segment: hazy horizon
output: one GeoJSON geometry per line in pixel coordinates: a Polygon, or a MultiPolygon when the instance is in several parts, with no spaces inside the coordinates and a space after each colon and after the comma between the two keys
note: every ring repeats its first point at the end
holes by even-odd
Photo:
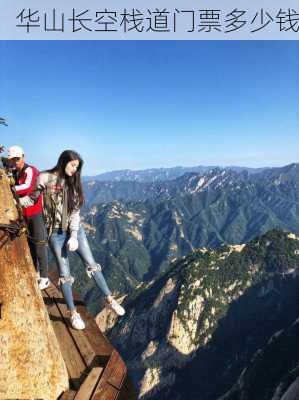
{"type": "Polygon", "coordinates": [[[113,170],[109,170],[91,175],[84,174],[85,177],[90,177],[112,173],[122,172],[125,171],[136,172],[140,172],[160,170],[176,169],[177,168],[188,169],[201,167],[206,168],[222,168],[220,169],[229,168],[234,168],[247,169],[258,170],[272,168],[281,168],[290,165],[299,163],[294,161],[286,164],[275,166],[267,165],[259,167],[254,167],[243,165],[245,166],[237,165],[203,165],[201,164],[185,166],[183,165],[178,165],[171,167],[159,167],[139,169],[128,169],[128,168],[113,170]]]}

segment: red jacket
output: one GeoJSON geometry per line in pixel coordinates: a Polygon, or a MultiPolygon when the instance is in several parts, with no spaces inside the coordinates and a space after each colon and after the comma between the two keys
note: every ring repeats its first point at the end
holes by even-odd
{"type": "MultiPolygon", "coordinates": [[[[36,187],[36,183],[39,172],[35,167],[25,164],[22,170],[14,172],[14,176],[16,184],[15,189],[19,197],[22,197],[30,194],[36,187]]],[[[43,209],[42,204],[42,195],[40,195],[37,201],[34,205],[27,207],[23,207],[22,209],[24,217],[30,217],[40,213],[42,213],[43,209]]]]}

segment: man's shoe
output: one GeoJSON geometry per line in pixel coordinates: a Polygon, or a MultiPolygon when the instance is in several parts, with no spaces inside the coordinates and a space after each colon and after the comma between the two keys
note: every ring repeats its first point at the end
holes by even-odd
{"type": "Polygon", "coordinates": [[[50,282],[48,278],[46,278],[40,277],[38,280],[38,285],[40,290],[44,290],[45,289],[49,286],[50,282]]]}
{"type": "Polygon", "coordinates": [[[81,317],[79,313],[75,311],[71,316],[70,318],[71,324],[74,329],[81,330],[85,329],[85,324],[81,317]]]}
{"type": "Polygon", "coordinates": [[[107,302],[108,306],[109,307],[119,316],[123,316],[125,313],[125,309],[114,299],[113,298],[111,302],[107,302]]]}

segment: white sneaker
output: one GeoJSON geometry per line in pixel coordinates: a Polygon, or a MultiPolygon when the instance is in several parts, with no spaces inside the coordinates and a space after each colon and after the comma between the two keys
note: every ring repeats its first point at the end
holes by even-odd
{"type": "Polygon", "coordinates": [[[125,309],[114,299],[113,298],[111,302],[108,302],[108,307],[109,307],[119,316],[123,316],[125,313],[125,309]]]}
{"type": "Polygon", "coordinates": [[[38,285],[40,290],[44,290],[45,289],[49,286],[50,282],[48,278],[46,278],[40,277],[38,280],[38,285]]]}
{"type": "Polygon", "coordinates": [[[74,329],[81,330],[85,329],[85,324],[81,317],[79,313],[75,311],[71,316],[70,318],[71,324],[74,329]]]}

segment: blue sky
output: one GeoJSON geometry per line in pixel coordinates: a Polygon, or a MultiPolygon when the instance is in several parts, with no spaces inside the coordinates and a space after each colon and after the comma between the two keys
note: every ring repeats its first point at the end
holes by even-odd
{"type": "Polygon", "coordinates": [[[106,171],[129,168],[140,169],[160,167],[207,165],[277,166],[299,161],[299,41],[87,41],[0,41],[0,115],[7,118],[9,127],[0,127],[1,142],[7,147],[14,144],[23,145],[28,161],[42,169],[52,167],[63,149],[71,148],[79,151],[85,160],[84,175],[92,175],[106,171]]]}

